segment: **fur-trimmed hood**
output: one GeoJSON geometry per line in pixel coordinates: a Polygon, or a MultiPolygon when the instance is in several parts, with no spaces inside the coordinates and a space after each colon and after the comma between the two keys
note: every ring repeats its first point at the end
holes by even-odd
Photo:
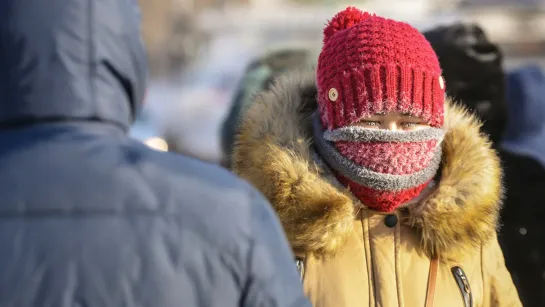
{"type": "MultiPolygon", "coordinates": [[[[311,117],[317,107],[315,77],[313,72],[289,74],[278,80],[272,90],[259,95],[242,120],[233,157],[233,170],[258,188],[271,202],[279,215],[295,253],[327,254],[335,252],[351,232],[358,207],[349,191],[337,185],[313,159],[311,117]]],[[[486,137],[479,133],[480,122],[463,108],[448,101],[445,115],[445,127],[447,131],[443,143],[443,157],[440,180],[430,192],[421,201],[406,208],[404,223],[414,228],[419,233],[421,251],[431,256],[445,256],[479,246],[493,236],[496,230],[502,194],[500,162],[486,137]]]]}

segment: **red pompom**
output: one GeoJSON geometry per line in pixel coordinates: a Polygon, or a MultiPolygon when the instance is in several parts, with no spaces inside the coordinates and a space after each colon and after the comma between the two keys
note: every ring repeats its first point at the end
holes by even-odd
{"type": "Polygon", "coordinates": [[[324,29],[324,43],[335,33],[353,26],[373,16],[366,12],[364,12],[354,7],[347,7],[346,9],[336,14],[333,18],[327,25],[324,29]]]}

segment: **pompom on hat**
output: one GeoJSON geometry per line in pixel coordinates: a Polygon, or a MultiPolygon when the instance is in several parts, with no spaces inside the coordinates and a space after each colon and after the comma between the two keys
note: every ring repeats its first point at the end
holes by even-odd
{"type": "Polygon", "coordinates": [[[441,70],[437,56],[429,43],[419,31],[406,23],[399,22],[363,12],[353,7],[349,7],[336,15],[324,29],[323,47],[318,62],[317,74],[318,102],[321,122],[327,130],[351,125],[364,117],[380,113],[394,112],[405,113],[422,118],[434,127],[442,127],[444,120],[445,83],[441,75],[441,70]]]}

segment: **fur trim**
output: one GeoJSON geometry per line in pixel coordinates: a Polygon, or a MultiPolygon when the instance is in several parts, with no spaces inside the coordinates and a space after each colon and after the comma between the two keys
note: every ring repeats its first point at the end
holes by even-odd
{"type": "MultiPolygon", "coordinates": [[[[313,253],[317,255],[334,253],[350,234],[357,211],[359,207],[348,190],[337,185],[313,159],[311,123],[313,112],[317,109],[315,75],[310,73],[292,73],[281,78],[270,91],[260,94],[243,118],[233,156],[233,170],[258,188],[274,206],[282,222],[295,254],[313,253]]],[[[445,124],[447,130],[443,144],[443,159],[440,180],[428,196],[418,203],[407,207],[407,215],[403,222],[417,230],[421,241],[421,251],[430,256],[443,257],[475,247],[490,239],[496,231],[501,193],[501,170],[499,160],[486,137],[479,133],[480,122],[461,107],[447,101],[445,124]]]]}

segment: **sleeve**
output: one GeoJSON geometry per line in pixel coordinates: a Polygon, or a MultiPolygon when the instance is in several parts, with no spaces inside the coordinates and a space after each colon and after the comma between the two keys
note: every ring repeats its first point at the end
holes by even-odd
{"type": "Polygon", "coordinates": [[[298,307],[312,307],[304,295],[302,286],[293,255],[279,221],[271,206],[259,193],[255,192],[254,202],[252,206],[252,219],[251,224],[253,235],[249,258],[249,269],[247,282],[243,295],[243,302],[241,306],[248,307],[275,306],[298,307]]]}
{"type": "Polygon", "coordinates": [[[505,265],[505,263],[502,251],[498,242],[497,236],[496,234],[490,242],[483,246],[481,256],[481,264],[483,272],[483,278],[484,302],[483,306],[498,307],[507,307],[522,306],[518,293],[511,276],[505,265]]]}

